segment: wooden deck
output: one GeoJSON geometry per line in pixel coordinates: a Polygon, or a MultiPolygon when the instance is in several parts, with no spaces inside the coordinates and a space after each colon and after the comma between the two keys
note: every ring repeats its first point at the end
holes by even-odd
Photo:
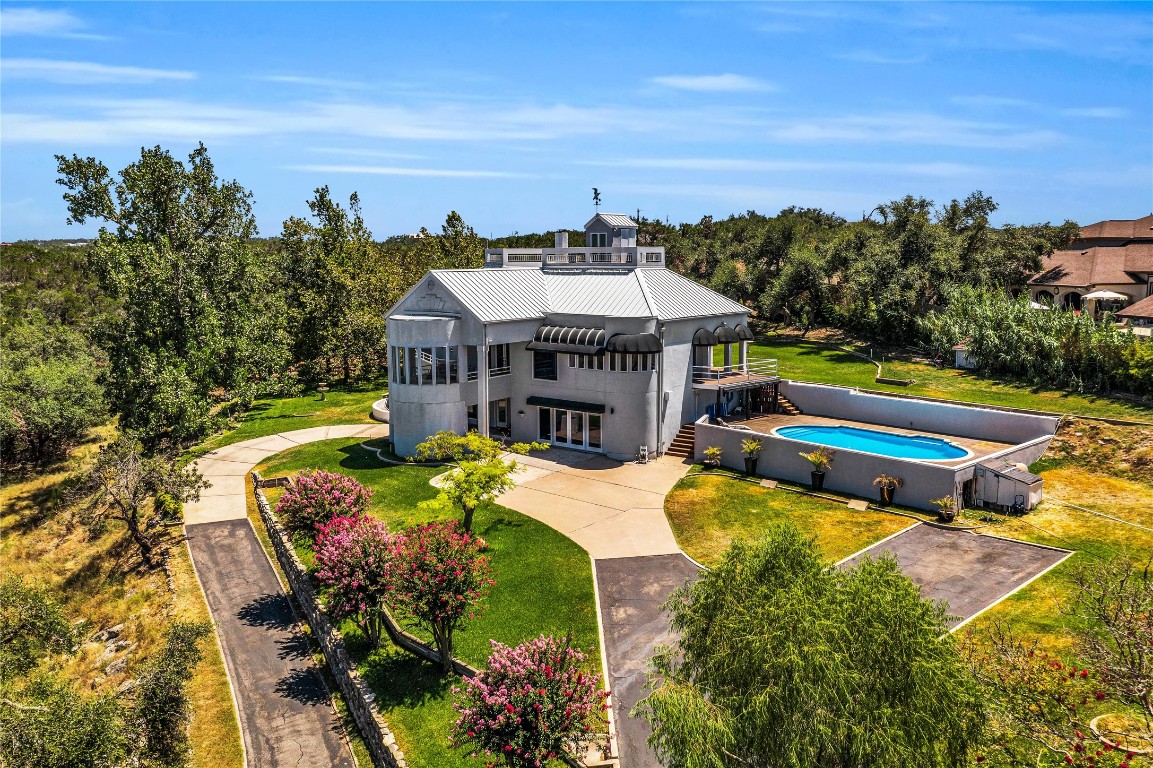
{"type": "Polygon", "coordinates": [[[748,374],[740,372],[734,372],[726,373],[718,371],[715,378],[702,378],[694,377],[692,384],[694,389],[715,390],[735,387],[744,388],[754,388],[760,386],[768,386],[781,381],[780,376],[770,376],[758,374],[748,374]]]}

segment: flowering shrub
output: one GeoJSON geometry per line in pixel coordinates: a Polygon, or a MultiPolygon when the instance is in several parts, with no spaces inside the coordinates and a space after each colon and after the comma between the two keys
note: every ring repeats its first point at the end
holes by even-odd
{"type": "Polygon", "coordinates": [[[994,629],[991,648],[977,645],[970,637],[963,644],[974,672],[987,691],[987,700],[991,705],[985,748],[974,758],[977,763],[996,766],[1041,765],[1073,766],[1077,768],[1128,768],[1134,754],[1097,741],[1088,726],[1096,703],[1106,698],[1099,679],[1089,670],[1068,664],[1056,656],[1018,641],[1013,637],[994,629]]]}
{"type": "Polygon", "coordinates": [[[592,737],[598,724],[598,713],[605,709],[608,692],[599,688],[600,676],[582,670],[586,655],[571,645],[571,638],[558,639],[543,636],[512,648],[494,641],[487,669],[479,678],[466,680],[464,688],[454,688],[454,705],[459,715],[452,736],[454,746],[472,749],[472,756],[495,758],[511,768],[534,768],[563,755],[575,756],[592,737]]]}
{"type": "Polygon", "coordinates": [[[316,526],[324,524],[336,516],[359,516],[366,512],[372,492],[351,477],[317,469],[301,471],[296,477],[293,484],[281,496],[276,506],[276,513],[284,525],[294,532],[311,532],[316,526]]]}
{"type": "Polygon", "coordinates": [[[352,618],[361,628],[373,647],[378,647],[382,628],[382,607],[389,575],[389,558],[392,539],[383,522],[371,517],[345,517],[334,518],[320,527],[315,541],[316,577],[327,589],[326,608],[337,619],[352,618]]]}
{"type": "Polygon", "coordinates": [[[457,521],[438,521],[414,527],[393,538],[389,579],[390,603],[409,617],[419,627],[431,633],[446,671],[452,670],[452,635],[464,620],[474,616],[477,603],[492,584],[488,559],[480,554],[481,542],[461,529],[457,521]]]}

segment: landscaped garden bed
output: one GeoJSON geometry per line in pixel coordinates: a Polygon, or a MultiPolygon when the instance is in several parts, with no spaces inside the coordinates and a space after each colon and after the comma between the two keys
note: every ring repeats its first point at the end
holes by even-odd
{"type": "MultiPolygon", "coordinates": [[[[595,672],[601,669],[590,562],[586,553],[565,536],[517,512],[490,503],[477,510],[472,531],[485,539],[494,580],[483,612],[455,636],[455,656],[468,664],[482,668],[490,652],[490,639],[512,645],[543,634],[562,636],[571,631],[574,645],[591,651],[589,665],[595,672]]],[[[341,626],[350,650],[356,658],[361,674],[377,694],[377,704],[413,766],[476,765],[448,743],[455,716],[450,688],[460,680],[444,676],[438,668],[386,643],[372,651],[358,628],[350,621],[341,626]]],[[[354,438],[313,443],[272,457],[257,468],[266,477],[282,476],[312,467],[351,476],[374,492],[368,512],[394,531],[451,516],[418,508],[418,504],[437,495],[428,481],[445,469],[382,464],[354,438]]],[[[297,536],[295,549],[309,567],[314,559],[308,540],[297,536]]],[[[282,490],[268,489],[273,504],[282,490]]]]}

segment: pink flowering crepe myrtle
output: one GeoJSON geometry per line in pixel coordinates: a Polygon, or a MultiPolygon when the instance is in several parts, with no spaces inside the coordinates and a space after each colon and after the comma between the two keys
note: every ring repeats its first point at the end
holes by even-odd
{"type": "Polygon", "coordinates": [[[571,645],[571,636],[560,639],[542,636],[512,647],[493,641],[487,670],[475,679],[465,679],[463,688],[453,688],[455,708],[459,717],[453,728],[452,742],[455,747],[471,749],[471,756],[487,758],[489,765],[502,764],[511,768],[536,768],[563,755],[576,757],[595,737],[601,724],[600,713],[606,709],[609,692],[600,688],[601,676],[585,671],[586,654],[571,645]]]}
{"type": "Polygon", "coordinates": [[[388,585],[388,602],[418,627],[431,633],[446,672],[452,672],[453,633],[468,619],[474,618],[481,609],[480,603],[493,583],[489,559],[480,553],[484,542],[462,529],[458,520],[443,520],[412,527],[392,539],[388,585]]]}
{"type": "Polygon", "coordinates": [[[316,526],[327,524],[333,517],[342,516],[355,517],[366,513],[373,492],[351,477],[318,469],[300,471],[293,483],[281,496],[276,505],[276,513],[284,525],[294,532],[312,532],[316,526]]]}
{"type": "Polygon", "coordinates": [[[393,539],[382,521],[367,516],[347,517],[336,517],[319,527],[314,546],[316,569],[314,575],[325,588],[326,609],[336,619],[351,618],[361,628],[372,647],[378,647],[383,627],[382,607],[388,590],[390,556],[393,539]]]}

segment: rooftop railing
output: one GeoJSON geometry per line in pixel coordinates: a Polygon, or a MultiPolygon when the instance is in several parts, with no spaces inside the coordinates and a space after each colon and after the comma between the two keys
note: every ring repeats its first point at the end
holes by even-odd
{"type": "Polygon", "coordinates": [[[613,265],[635,266],[644,265],[660,266],[664,264],[665,253],[663,247],[600,247],[579,248],[507,249],[486,249],[485,254],[485,265],[491,267],[518,265],[540,265],[550,267],[613,265]]]}

